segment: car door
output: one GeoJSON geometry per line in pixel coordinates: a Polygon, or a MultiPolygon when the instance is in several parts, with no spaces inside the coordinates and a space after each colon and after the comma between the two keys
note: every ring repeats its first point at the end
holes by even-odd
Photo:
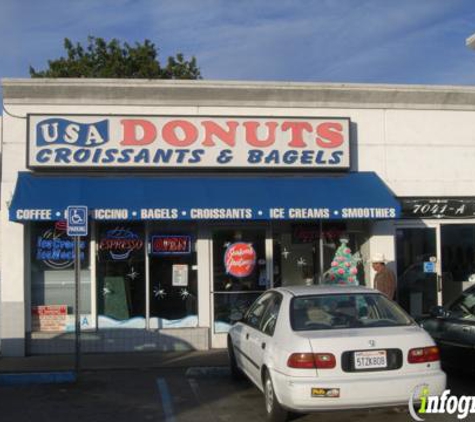
{"type": "Polygon", "coordinates": [[[256,374],[260,369],[260,352],[256,350],[255,346],[261,337],[260,326],[266,310],[273,297],[273,292],[267,292],[258,298],[254,304],[249,309],[243,321],[243,327],[241,335],[241,348],[243,359],[243,363],[242,367],[251,379],[257,383],[256,374]]]}
{"type": "Polygon", "coordinates": [[[269,299],[266,304],[264,312],[260,319],[259,326],[254,329],[250,333],[248,341],[249,352],[252,356],[254,364],[249,368],[251,377],[256,384],[260,385],[262,381],[261,376],[261,372],[262,366],[265,360],[265,355],[269,350],[272,350],[272,344],[271,344],[282,300],[282,295],[276,292],[272,292],[269,299]]]}
{"type": "Polygon", "coordinates": [[[449,366],[456,366],[466,370],[475,371],[475,289],[470,289],[464,293],[450,305],[448,315],[440,320],[441,325],[436,339],[441,349],[443,359],[449,366]]]}

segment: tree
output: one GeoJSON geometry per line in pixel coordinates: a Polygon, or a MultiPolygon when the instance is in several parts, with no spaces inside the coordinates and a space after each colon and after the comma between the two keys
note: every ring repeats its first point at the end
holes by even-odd
{"type": "Polygon", "coordinates": [[[341,245],[339,246],[331,263],[331,267],[329,271],[329,276],[327,280],[327,284],[341,284],[358,285],[357,270],[358,256],[352,255],[352,250],[347,246],[348,240],[346,239],[340,239],[341,245]]]}
{"type": "Polygon", "coordinates": [[[158,50],[152,42],[146,40],[141,44],[136,42],[134,47],[125,42],[123,46],[116,38],[108,42],[101,38],[89,36],[86,49],[79,43],[73,44],[68,38],[64,38],[64,47],[67,53],[67,57],[62,57],[56,60],[48,60],[49,69],[37,72],[31,65],[29,70],[31,78],[59,78],[64,77],[105,78],[130,78],[153,79],[201,79],[201,75],[194,55],[188,62],[181,53],[168,57],[166,66],[162,67],[158,59],[158,50]]]}

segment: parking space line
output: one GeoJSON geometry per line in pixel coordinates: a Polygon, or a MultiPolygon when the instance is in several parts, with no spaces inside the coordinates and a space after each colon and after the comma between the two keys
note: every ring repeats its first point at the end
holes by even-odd
{"type": "Polygon", "coordinates": [[[172,401],[171,397],[166,380],[163,378],[157,378],[157,384],[165,416],[165,420],[168,422],[175,422],[175,417],[173,409],[172,401]]]}
{"type": "Polygon", "coordinates": [[[196,399],[200,406],[200,407],[204,408],[204,412],[206,412],[208,421],[209,420],[216,420],[209,405],[202,400],[200,396],[198,383],[196,379],[192,378],[188,378],[188,381],[191,388],[196,399]]]}

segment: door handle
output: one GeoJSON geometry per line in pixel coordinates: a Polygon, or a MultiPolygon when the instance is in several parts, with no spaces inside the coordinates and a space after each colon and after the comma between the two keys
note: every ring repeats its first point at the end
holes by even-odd
{"type": "Polygon", "coordinates": [[[264,341],[261,345],[261,348],[264,349],[265,349],[266,345],[266,344],[264,341]]]}
{"type": "Polygon", "coordinates": [[[471,331],[471,327],[467,326],[462,326],[462,331],[466,333],[471,331]]]}

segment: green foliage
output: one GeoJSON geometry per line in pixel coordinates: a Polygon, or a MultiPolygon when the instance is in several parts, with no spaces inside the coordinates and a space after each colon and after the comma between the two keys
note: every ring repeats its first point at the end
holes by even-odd
{"type": "Polygon", "coordinates": [[[48,61],[49,68],[42,71],[37,71],[30,65],[30,77],[35,78],[65,78],[70,77],[83,78],[129,78],[152,79],[201,79],[201,74],[194,56],[188,62],[181,53],[168,57],[166,66],[162,67],[158,59],[158,50],[152,42],[146,40],[141,44],[136,42],[134,47],[125,42],[123,46],[116,38],[107,43],[104,39],[89,36],[87,48],[78,43],[74,44],[66,37],[64,41],[64,47],[68,56],[48,61]]]}

